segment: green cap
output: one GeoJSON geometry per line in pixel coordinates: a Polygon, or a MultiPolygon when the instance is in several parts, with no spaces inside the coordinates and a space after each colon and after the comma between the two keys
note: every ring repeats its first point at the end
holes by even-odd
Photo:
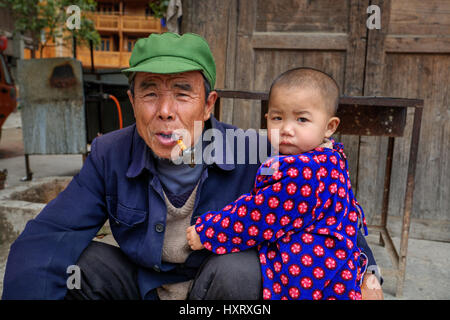
{"type": "Polygon", "coordinates": [[[213,56],[205,39],[196,34],[190,33],[186,33],[181,36],[175,33],[167,32],[162,34],[153,33],[149,37],[139,39],[134,46],[129,62],[130,68],[126,69],[122,71],[131,79],[135,72],[147,72],[165,74],[179,73],[197,70],[201,71],[208,81],[213,90],[216,78],[216,68],[213,56]]]}

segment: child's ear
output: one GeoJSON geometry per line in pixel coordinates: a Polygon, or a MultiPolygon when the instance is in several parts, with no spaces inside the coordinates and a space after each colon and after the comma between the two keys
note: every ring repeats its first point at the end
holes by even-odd
{"type": "Polygon", "coordinates": [[[337,129],[338,126],[340,122],[340,119],[337,117],[333,117],[329,119],[326,130],[325,135],[326,138],[330,138],[334,133],[337,129]]]}
{"type": "Polygon", "coordinates": [[[266,120],[268,117],[268,113],[266,113],[265,116],[266,120]]]}

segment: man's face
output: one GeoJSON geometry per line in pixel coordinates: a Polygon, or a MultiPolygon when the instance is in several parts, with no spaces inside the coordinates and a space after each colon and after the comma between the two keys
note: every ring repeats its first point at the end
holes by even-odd
{"type": "Polygon", "coordinates": [[[201,132],[195,132],[198,136],[194,136],[194,122],[199,121],[203,127],[203,122],[208,120],[217,96],[215,91],[211,92],[205,104],[205,92],[203,78],[199,70],[177,74],[159,74],[140,72],[135,75],[134,96],[128,91],[129,98],[132,104],[136,121],[136,126],[139,134],[158,157],[169,159],[172,151],[176,144],[175,133],[185,129],[190,135],[190,141],[182,140],[187,147],[194,145],[197,141],[201,132]]]}

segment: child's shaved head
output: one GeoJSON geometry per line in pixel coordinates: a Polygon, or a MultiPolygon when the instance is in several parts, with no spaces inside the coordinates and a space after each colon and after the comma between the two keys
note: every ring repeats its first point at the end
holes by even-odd
{"type": "Polygon", "coordinates": [[[326,109],[330,112],[330,116],[334,116],[336,114],[339,102],[339,88],[335,80],[327,74],[319,70],[311,68],[301,67],[286,71],[277,77],[272,84],[269,93],[269,99],[270,101],[270,96],[273,90],[280,87],[292,89],[301,88],[306,88],[316,90],[321,96],[325,104],[326,109]]]}

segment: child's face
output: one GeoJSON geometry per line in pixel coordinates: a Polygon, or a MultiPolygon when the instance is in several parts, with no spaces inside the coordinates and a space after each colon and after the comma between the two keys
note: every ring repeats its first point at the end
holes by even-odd
{"type": "Polygon", "coordinates": [[[279,146],[279,153],[284,155],[291,154],[298,154],[312,150],[317,147],[322,143],[324,138],[329,138],[335,131],[339,123],[339,118],[335,117],[331,117],[325,105],[322,97],[317,90],[305,88],[298,88],[276,87],[272,91],[269,103],[269,111],[266,116],[270,142],[275,148],[279,146]]]}

